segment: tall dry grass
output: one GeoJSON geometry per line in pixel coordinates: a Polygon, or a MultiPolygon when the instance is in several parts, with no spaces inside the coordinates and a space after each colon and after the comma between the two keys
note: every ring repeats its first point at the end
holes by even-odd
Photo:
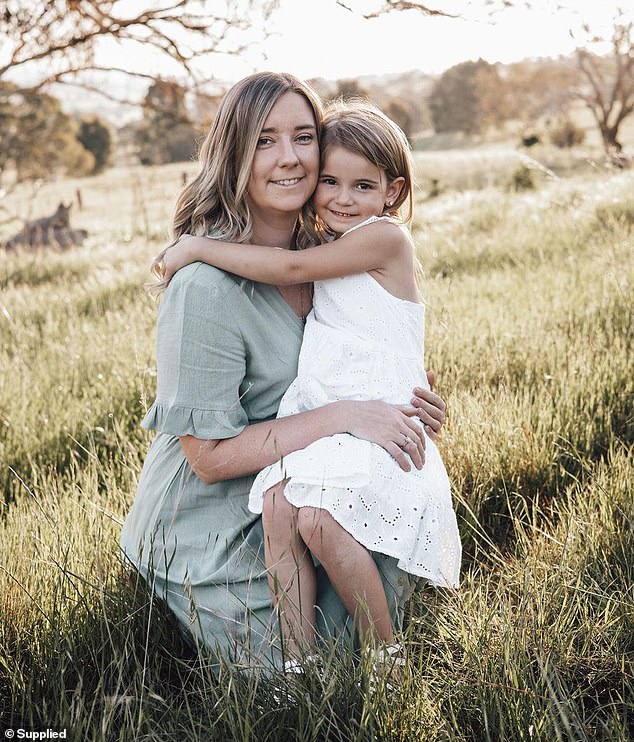
{"type": "MultiPolygon", "coordinates": [[[[634,735],[634,494],[632,490],[632,234],[634,226],[633,176],[627,173],[544,181],[538,190],[519,194],[502,187],[450,192],[418,203],[415,230],[426,275],[423,287],[429,310],[427,366],[436,369],[450,412],[441,447],[451,476],[465,549],[462,590],[454,594],[420,590],[411,602],[405,641],[411,651],[399,692],[383,685],[368,693],[367,669],[345,654],[327,654],[325,674],[310,673],[294,707],[276,708],[270,683],[225,667],[220,677],[184,643],[169,615],[130,581],[117,553],[120,523],[130,505],[149,438],[138,422],[154,391],[153,331],[155,308],[142,291],[149,259],[160,245],[179,170],[166,168],[148,171],[141,196],[118,170],[82,184],[86,209],[76,221],[93,232],[87,246],[64,253],[0,255],[0,477],[4,494],[0,541],[0,717],[5,727],[68,728],[76,740],[550,740],[626,741],[634,735]]],[[[64,181],[46,198],[71,193],[78,184],[64,181]]]]}

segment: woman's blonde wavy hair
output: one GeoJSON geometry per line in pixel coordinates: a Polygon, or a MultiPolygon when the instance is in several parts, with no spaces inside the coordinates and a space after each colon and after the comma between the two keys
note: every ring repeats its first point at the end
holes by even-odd
{"type": "MultiPolygon", "coordinates": [[[[313,112],[317,137],[321,136],[323,109],[319,96],[309,85],[287,73],[261,72],[245,78],[234,85],[223,98],[215,120],[201,147],[199,155],[200,170],[194,179],[183,188],[177,200],[171,227],[172,243],[153,260],[152,270],[158,279],[162,279],[161,263],[165,253],[183,234],[204,235],[217,239],[241,243],[248,242],[253,228],[253,221],[246,197],[250,174],[258,139],[268,115],[279,98],[289,91],[303,96],[313,112]]],[[[294,247],[301,249],[316,240],[314,225],[306,226],[306,219],[312,219],[309,207],[304,206],[297,225],[294,247]]],[[[158,294],[168,284],[163,279],[151,286],[151,293],[158,294]]]]}
{"type": "MultiPolygon", "coordinates": [[[[397,124],[384,114],[378,107],[366,100],[358,98],[334,100],[327,105],[323,119],[321,141],[321,167],[330,148],[339,147],[364,157],[382,171],[390,181],[400,177],[404,177],[404,183],[395,202],[384,210],[384,214],[407,224],[411,223],[413,212],[413,166],[411,148],[406,136],[397,124]],[[406,205],[405,214],[401,211],[406,205]]],[[[319,219],[310,205],[304,219],[306,231],[313,240],[316,236],[321,243],[332,236],[323,222],[319,219]]]]}

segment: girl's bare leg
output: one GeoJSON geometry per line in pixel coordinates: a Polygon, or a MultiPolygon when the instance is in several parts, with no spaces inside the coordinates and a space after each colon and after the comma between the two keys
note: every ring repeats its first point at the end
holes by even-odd
{"type": "Polygon", "coordinates": [[[394,642],[392,623],[383,585],[378,567],[368,550],[353,538],[327,511],[317,508],[304,507],[299,509],[297,519],[299,534],[306,545],[324,566],[331,583],[354,620],[362,641],[372,643],[378,641],[390,644],[394,642]]]}
{"type": "Polygon", "coordinates": [[[297,529],[297,509],[286,500],[283,493],[286,480],[265,492],[262,515],[265,546],[265,560],[267,568],[269,585],[280,622],[280,629],[285,649],[290,656],[297,657],[310,651],[315,643],[315,621],[316,577],[315,568],[310,554],[297,529]]]}

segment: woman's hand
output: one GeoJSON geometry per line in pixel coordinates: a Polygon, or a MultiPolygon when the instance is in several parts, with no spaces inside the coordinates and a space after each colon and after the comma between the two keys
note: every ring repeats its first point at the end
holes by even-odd
{"type": "MultiPolygon", "coordinates": [[[[432,391],[416,387],[413,391],[414,396],[411,400],[409,405],[401,405],[397,408],[403,413],[409,417],[418,417],[423,424],[425,431],[432,440],[436,440],[446,419],[446,405],[442,398],[432,391]]],[[[436,374],[432,371],[427,371],[427,378],[432,390],[436,380],[436,374]]]]}
{"type": "Polygon", "coordinates": [[[342,401],[334,403],[340,407],[338,414],[343,414],[346,423],[345,431],[357,437],[377,444],[387,451],[404,471],[411,471],[410,459],[417,469],[421,469],[425,460],[425,438],[422,427],[410,418],[416,415],[416,411],[410,415],[396,406],[382,401],[342,401]]]}
{"type": "Polygon", "coordinates": [[[199,259],[196,250],[196,244],[200,239],[186,234],[181,236],[177,242],[163,251],[160,263],[160,268],[162,271],[162,278],[168,283],[175,273],[180,269],[199,259]]]}

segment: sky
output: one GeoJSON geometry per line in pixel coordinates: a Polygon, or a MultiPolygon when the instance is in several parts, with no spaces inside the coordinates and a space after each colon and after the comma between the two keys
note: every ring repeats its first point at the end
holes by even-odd
{"type": "MultiPolygon", "coordinates": [[[[609,20],[617,3],[606,0],[583,0],[573,3],[575,11],[556,10],[557,2],[537,2],[532,10],[521,9],[509,10],[492,18],[472,3],[429,1],[430,7],[448,7],[463,11],[465,18],[426,17],[418,11],[395,12],[370,21],[336,4],[335,0],[283,0],[271,23],[275,34],[265,45],[269,69],[290,70],[301,77],[337,78],[417,69],[436,74],[462,61],[481,57],[491,62],[509,62],[528,57],[555,56],[572,52],[577,45],[570,33],[570,29],[579,29],[582,17],[596,25],[609,20]]],[[[381,3],[347,0],[347,5],[355,10],[375,7],[381,3]]]]}
{"type": "MultiPolygon", "coordinates": [[[[580,43],[579,29],[584,21],[599,30],[607,28],[616,8],[623,5],[623,0],[570,0],[568,9],[558,8],[559,0],[531,0],[531,8],[517,7],[492,16],[483,11],[483,3],[476,0],[429,0],[429,6],[461,12],[462,18],[427,17],[416,11],[395,12],[370,20],[363,19],[362,13],[374,10],[381,4],[380,0],[344,0],[354,13],[337,4],[336,0],[279,0],[279,6],[270,19],[271,36],[239,57],[218,57],[198,62],[201,74],[212,72],[217,79],[232,82],[256,70],[289,71],[302,78],[322,77],[332,79],[370,74],[396,73],[413,69],[436,74],[462,61],[481,57],[489,61],[506,63],[526,58],[565,55],[571,53],[580,43]]],[[[125,49],[127,62],[139,69],[149,70],[159,64],[144,50],[125,49]]],[[[99,55],[105,64],[121,51],[103,43],[99,55]]],[[[147,0],[121,0],[129,7],[147,6],[147,0]]],[[[254,15],[251,22],[257,28],[262,21],[254,15]]],[[[218,5],[218,0],[208,0],[208,5],[218,5]]]]}

